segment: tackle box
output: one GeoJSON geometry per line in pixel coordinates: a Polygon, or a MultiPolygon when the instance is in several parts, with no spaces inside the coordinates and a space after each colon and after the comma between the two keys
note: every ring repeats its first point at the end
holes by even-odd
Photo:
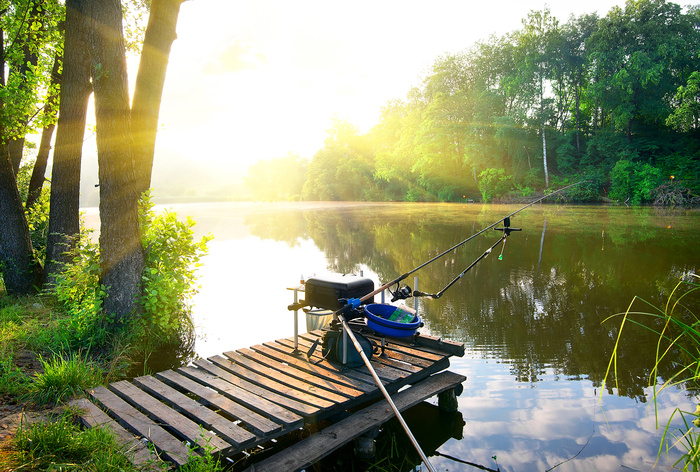
{"type": "MultiPolygon", "coordinates": [[[[374,291],[374,282],[370,279],[350,274],[346,275],[342,274],[329,274],[327,275],[309,278],[305,283],[305,304],[309,306],[325,309],[334,310],[341,308],[344,304],[339,301],[341,299],[360,298],[374,291]]],[[[367,300],[363,303],[373,303],[374,296],[367,300]]]]}

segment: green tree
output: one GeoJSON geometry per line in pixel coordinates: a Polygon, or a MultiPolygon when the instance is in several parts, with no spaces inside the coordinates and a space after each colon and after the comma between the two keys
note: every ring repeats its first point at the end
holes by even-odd
{"type": "Polygon", "coordinates": [[[600,22],[598,30],[593,33],[586,44],[590,47],[594,78],[592,90],[601,106],[610,112],[612,124],[619,130],[624,130],[627,140],[631,142],[635,124],[663,124],[670,113],[669,98],[687,81],[697,64],[696,54],[700,47],[699,33],[691,16],[683,14],[679,5],[661,0],[628,0],[624,9],[615,6],[600,22]]]}
{"type": "Polygon", "coordinates": [[[547,106],[552,103],[545,96],[547,86],[552,86],[552,76],[558,59],[554,53],[560,41],[560,31],[558,22],[546,7],[543,11],[531,11],[523,22],[523,28],[517,36],[517,40],[519,55],[520,73],[524,76],[522,81],[529,86],[523,88],[522,102],[529,108],[537,108],[537,121],[541,128],[543,170],[545,178],[545,186],[549,188],[549,166],[547,152],[547,126],[551,113],[547,106]]]}
{"type": "Polygon", "coordinates": [[[90,77],[90,59],[87,44],[88,40],[89,24],[86,20],[86,2],[82,0],[66,0],[66,21],[63,69],[60,94],[59,117],[52,171],[52,185],[48,236],[45,266],[45,281],[51,285],[55,282],[55,277],[65,264],[70,262],[70,250],[80,231],[79,208],[79,197],[82,151],[87,115],[88,100],[92,92],[90,77]]]}
{"type": "Polygon", "coordinates": [[[369,140],[366,136],[360,135],[357,127],[345,121],[336,119],[328,133],[323,149],[317,152],[309,166],[306,181],[303,187],[303,200],[327,200],[356,201],[371,200],[376,198],[375,187],[373,176],[374,161],[369,140]]]}
{"type": "Polygon", "coordinates": [[[143,168],[152,165],[152,156],[145,156],[144,135],[155,135],[158,109],[149,111],[149,117],[144,117],[141,110],[160,103],[160,94],[165,76],[163,68],[167,65],[169,46],[164,49],[161,40],[168,44],[174,39],[174,27],[182,0],[153,0],[134,95],[133,108],[136,112],[133,122],[128,91],[128,78],[126,68],[126,54],[122,21],[122,9],[120,0],[96,0],[89,3],[90,17],[90,41],[91,71],[95,102],[100,193],[100,252],[102,256],[101,282],[106,287],[107,295],[104,305],[105,311],[120,320],[140,310],[139,303],[144,257],[138,223],[138,203],[142,190],[150,184],[150,168],[147,173],[143,168]],[[152,73],[156,76],[155,82],[140,78],[152,73]],[[152,112],[156,117],[156,121],[152,121],[152,112]]]}
{"type": "Polygon", "coordinates": [[[303,186],[306,176],[308,161],[297,155],[290,154],[286,157],[259,161],[249,167],[247,176],[244,180],[246,185],[256,199],[267,201],[292,200],[301,198],[303,186]]]}
{"type": "Polygon", "coordinates": [[[375,158],[374,179],[384,183],[386,191],[386,198],[390,200],[421,200],[426,199],[423,190],[418,187],[416,174],[413,170],[418,158],[416,150],[415,139],[420,125],[423,106],[422,100],[418,96],[418,91],[414,88],[406,101],[394,100],[390,102],[383,108],[379,123],[371,131],[369,136],[375,158]]]}
{"type": "Polygon", "coordinates": [[[469,126],[473,119],[472,103],[464,69],[464,56],[446,56],[439,59],[433,67],[433,72],[426,81],[425,92],[427,104],[423,111],[421,123],[416,138],[416,153],[418,158],[411,170],[418,175],[425,188],[443,201],[452,201],[461,197],[461,190],[464,186],[468,169],[465,165],[466,158],[465,152],[469,126]]]}
{"type": "Polygon", "coordinates": [[[28,0],[6,1],[0,14],[0,220],[0,264],[6,288],[12,294],[28,294],[40,286],[43,268],[34,251],[22,199],[18,190],[16,178],[24,148],[24,138],[27,132],[42,126],[42,118],[51,118],[51,113],[39,113],[40,104],[46,103],[46,96],[51,94],[51,73],[61,45],[59,27],[63,12],[61,5],[54,1],[44,2],[28,0]]]}
{"type": "Polygon", "coordinates": [[[686,85],[680,85],[675,96],[675,108],[666,120],[666,124],[679,131],[686,132],[697,129],[700,124],[700,71],[696,71],[691,74],[686,85]]]}

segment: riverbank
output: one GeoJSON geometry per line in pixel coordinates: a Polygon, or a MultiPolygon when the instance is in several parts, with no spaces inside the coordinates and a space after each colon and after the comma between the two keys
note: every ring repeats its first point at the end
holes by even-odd
{"type": "Polygon", "coordinates": [[[60,357],[60,327],[69,317],[58,310],[52,297],[41,295],[20,298],[12,297],[0,292],[0,466],[4,470],[15,453],[15,438],[19,429],[29,430],[33,424],[53,422],[64,414],[63,400],[69,397],[61,393],[61,388],[71,389],[71,382],[80,387],[86,386],[100,378],[107,378],[114,360],[109,355],[100,359],[94,356],[90,358],[91,368],[84,371],[83,378],[68,378],[77,371],[69,367],[70,363],[63,364],[63,381],[57,376],[51,375],[49,382],[42,382],[47,374],[47,366],[52,369],[52,361],[60,357]],[[100,377],[93,376],[95,372],[101,372],[100,377]],[[51,397],[61,401],[50,401],[51,397]]]}

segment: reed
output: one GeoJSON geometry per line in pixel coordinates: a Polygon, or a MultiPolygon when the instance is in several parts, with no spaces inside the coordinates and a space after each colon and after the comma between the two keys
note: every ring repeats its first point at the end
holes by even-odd
{"type": "MultiPolygon", "coordinates": [[[[626,323],[637,325],[656,334],[658,338],[655,350],[655,360],[649,375],[649,386],[651,390],[657,428],[659,428],[658,396],[662,390],[674,386],[696,389],[700,380],[700,320],[691,307],[697,305],[697,297],[700,292],[700,276],[691,272],[682,277],[670,294],[664,307],[659,307],[639,297],[634,298],[625,312],[608,317],[605,321],[622,316],[618,333],[603,381],[601,392],[602,397],[608,377],[613,374],[616,390],[620,390],[617,380],[618,366],[617,362],[620,345],[626,323]],[[671,375],[661,383],[658,382],[660,367],[663,362],[670,362],[673,367],[671,375]],[[681,361],[671,359],[672,355],[680,357],[681,361]],[[643,309],[637,310],[638,305],[642,305],[643,309]]],[[[677,407],[665,423],[657,457],[675,447],[681,447],[685,452],[673,466],[681,466],[683,470],[700,470],[700,404],[694,412],[684,411],[677,407]],[[681,418],[683,428],[674,428],[671,423],[677,416],[681,418]]]]}

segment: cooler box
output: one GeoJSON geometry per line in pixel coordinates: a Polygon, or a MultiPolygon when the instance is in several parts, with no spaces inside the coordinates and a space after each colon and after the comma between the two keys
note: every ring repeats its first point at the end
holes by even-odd
{"type": "MultiPolygon", "coordinates": [[[[370,279],[354,275],[332,274],[309,278],[305,283],[305,303],[310,306],[324,309],[337,310],[343,306],[338,299],[361,298],[374,290],[374,282],[370,279]]],[[[375,297],[372,297],[364,303],[373,303],[375,297]]]]}

